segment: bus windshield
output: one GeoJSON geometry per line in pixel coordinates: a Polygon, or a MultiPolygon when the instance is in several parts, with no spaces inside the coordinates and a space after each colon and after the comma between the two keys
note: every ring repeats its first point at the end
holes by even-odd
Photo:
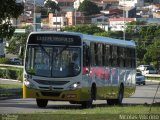
{"type": "Polygon", "coordinates": [[[81,64],[80,50],[81,52],[80,47],[61,46],[52,46],[54,47],[35,45],[29,45],[27,49],[26,57],[26,61],[25,68],[27,73],[38,76],[49,77],[61,78],[62,77],[71,77],[76,76],[80,73],[81,67],[80,62],[81,64]]]}

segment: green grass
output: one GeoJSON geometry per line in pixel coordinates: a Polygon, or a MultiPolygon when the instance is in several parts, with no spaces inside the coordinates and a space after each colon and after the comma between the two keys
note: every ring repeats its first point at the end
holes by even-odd
{"type": "MultiPolygon", "coordinates": [[[[84,109],[68,110],[62,110],[54,112],[47,112],[50,114],[83,114],[81,115],[86,114],[145,114],[143,113],[147,114],[149,111],[150,105],[132,105],[132,106],[127,105],[125,106],[112,106],[102,107],[98,107],[90,109],[84,109]]],[[[158,105],[153,105],[152,110],[151,108],[151,113],[158,114],[160,113],[160,104],[156,104],[158,105]]]]}
{"type": "Polygon", "coordinates": [[[149,113],[150,107],[150,105],[133,105],[115,106],[97,107],[90,109],[72,109],[68,108],[67,110],[63,109],[56,109],[56,111],[55,111],[54,107],[52,112],[38,112],[22,114],[14,114],[16,118],[18,115],[18,120],[120,120],[123,118],[120,119],[120,116],[129,115],[135,117],[139,117],[139,115],[153,115],[157,115],[160,119],[160,104],[156,104],[152,106],[150,114],[149,113]]]}
{"type": "Polygon", "coordinates": [[[22,85],[18,84],[0,84],[0,89],[7,89],[18,88],[22,88],[22,85]]]}
{"type": "Polygon", "coordinates": [[[149,80],[155,80],[160,81],[160,78],[158,77],[146,77],[148,81],[149,80]]]}

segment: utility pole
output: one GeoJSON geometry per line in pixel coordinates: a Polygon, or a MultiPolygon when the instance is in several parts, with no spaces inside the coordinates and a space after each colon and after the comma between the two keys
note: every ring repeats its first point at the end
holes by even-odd
{"type": "Polygon", "coordinates": [[[35,8],[35,1],[37,0],[34,0],[34,9],[33,22],[33,31],[36,31],[36,21],[35,8]]]}

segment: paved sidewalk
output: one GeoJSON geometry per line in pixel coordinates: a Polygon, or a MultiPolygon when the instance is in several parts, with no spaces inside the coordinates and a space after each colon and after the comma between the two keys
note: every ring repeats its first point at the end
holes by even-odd
{"type": "Polygon", "coordinates": [[[19,80],[8,79],[0,78],[0,84],[17,84],[22,85],[22,82],[18,81],[19,80]]]}

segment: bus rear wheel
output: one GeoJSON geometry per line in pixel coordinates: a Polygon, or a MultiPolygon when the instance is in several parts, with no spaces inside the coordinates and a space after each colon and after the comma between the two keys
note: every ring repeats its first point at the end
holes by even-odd
{"type": "Polygon", "coordinates": [[[48,100],[44,99],[36,99],[37,105],[37,106],[41,108],[45,108],[47,106],[48,102],[48,100]]]}

